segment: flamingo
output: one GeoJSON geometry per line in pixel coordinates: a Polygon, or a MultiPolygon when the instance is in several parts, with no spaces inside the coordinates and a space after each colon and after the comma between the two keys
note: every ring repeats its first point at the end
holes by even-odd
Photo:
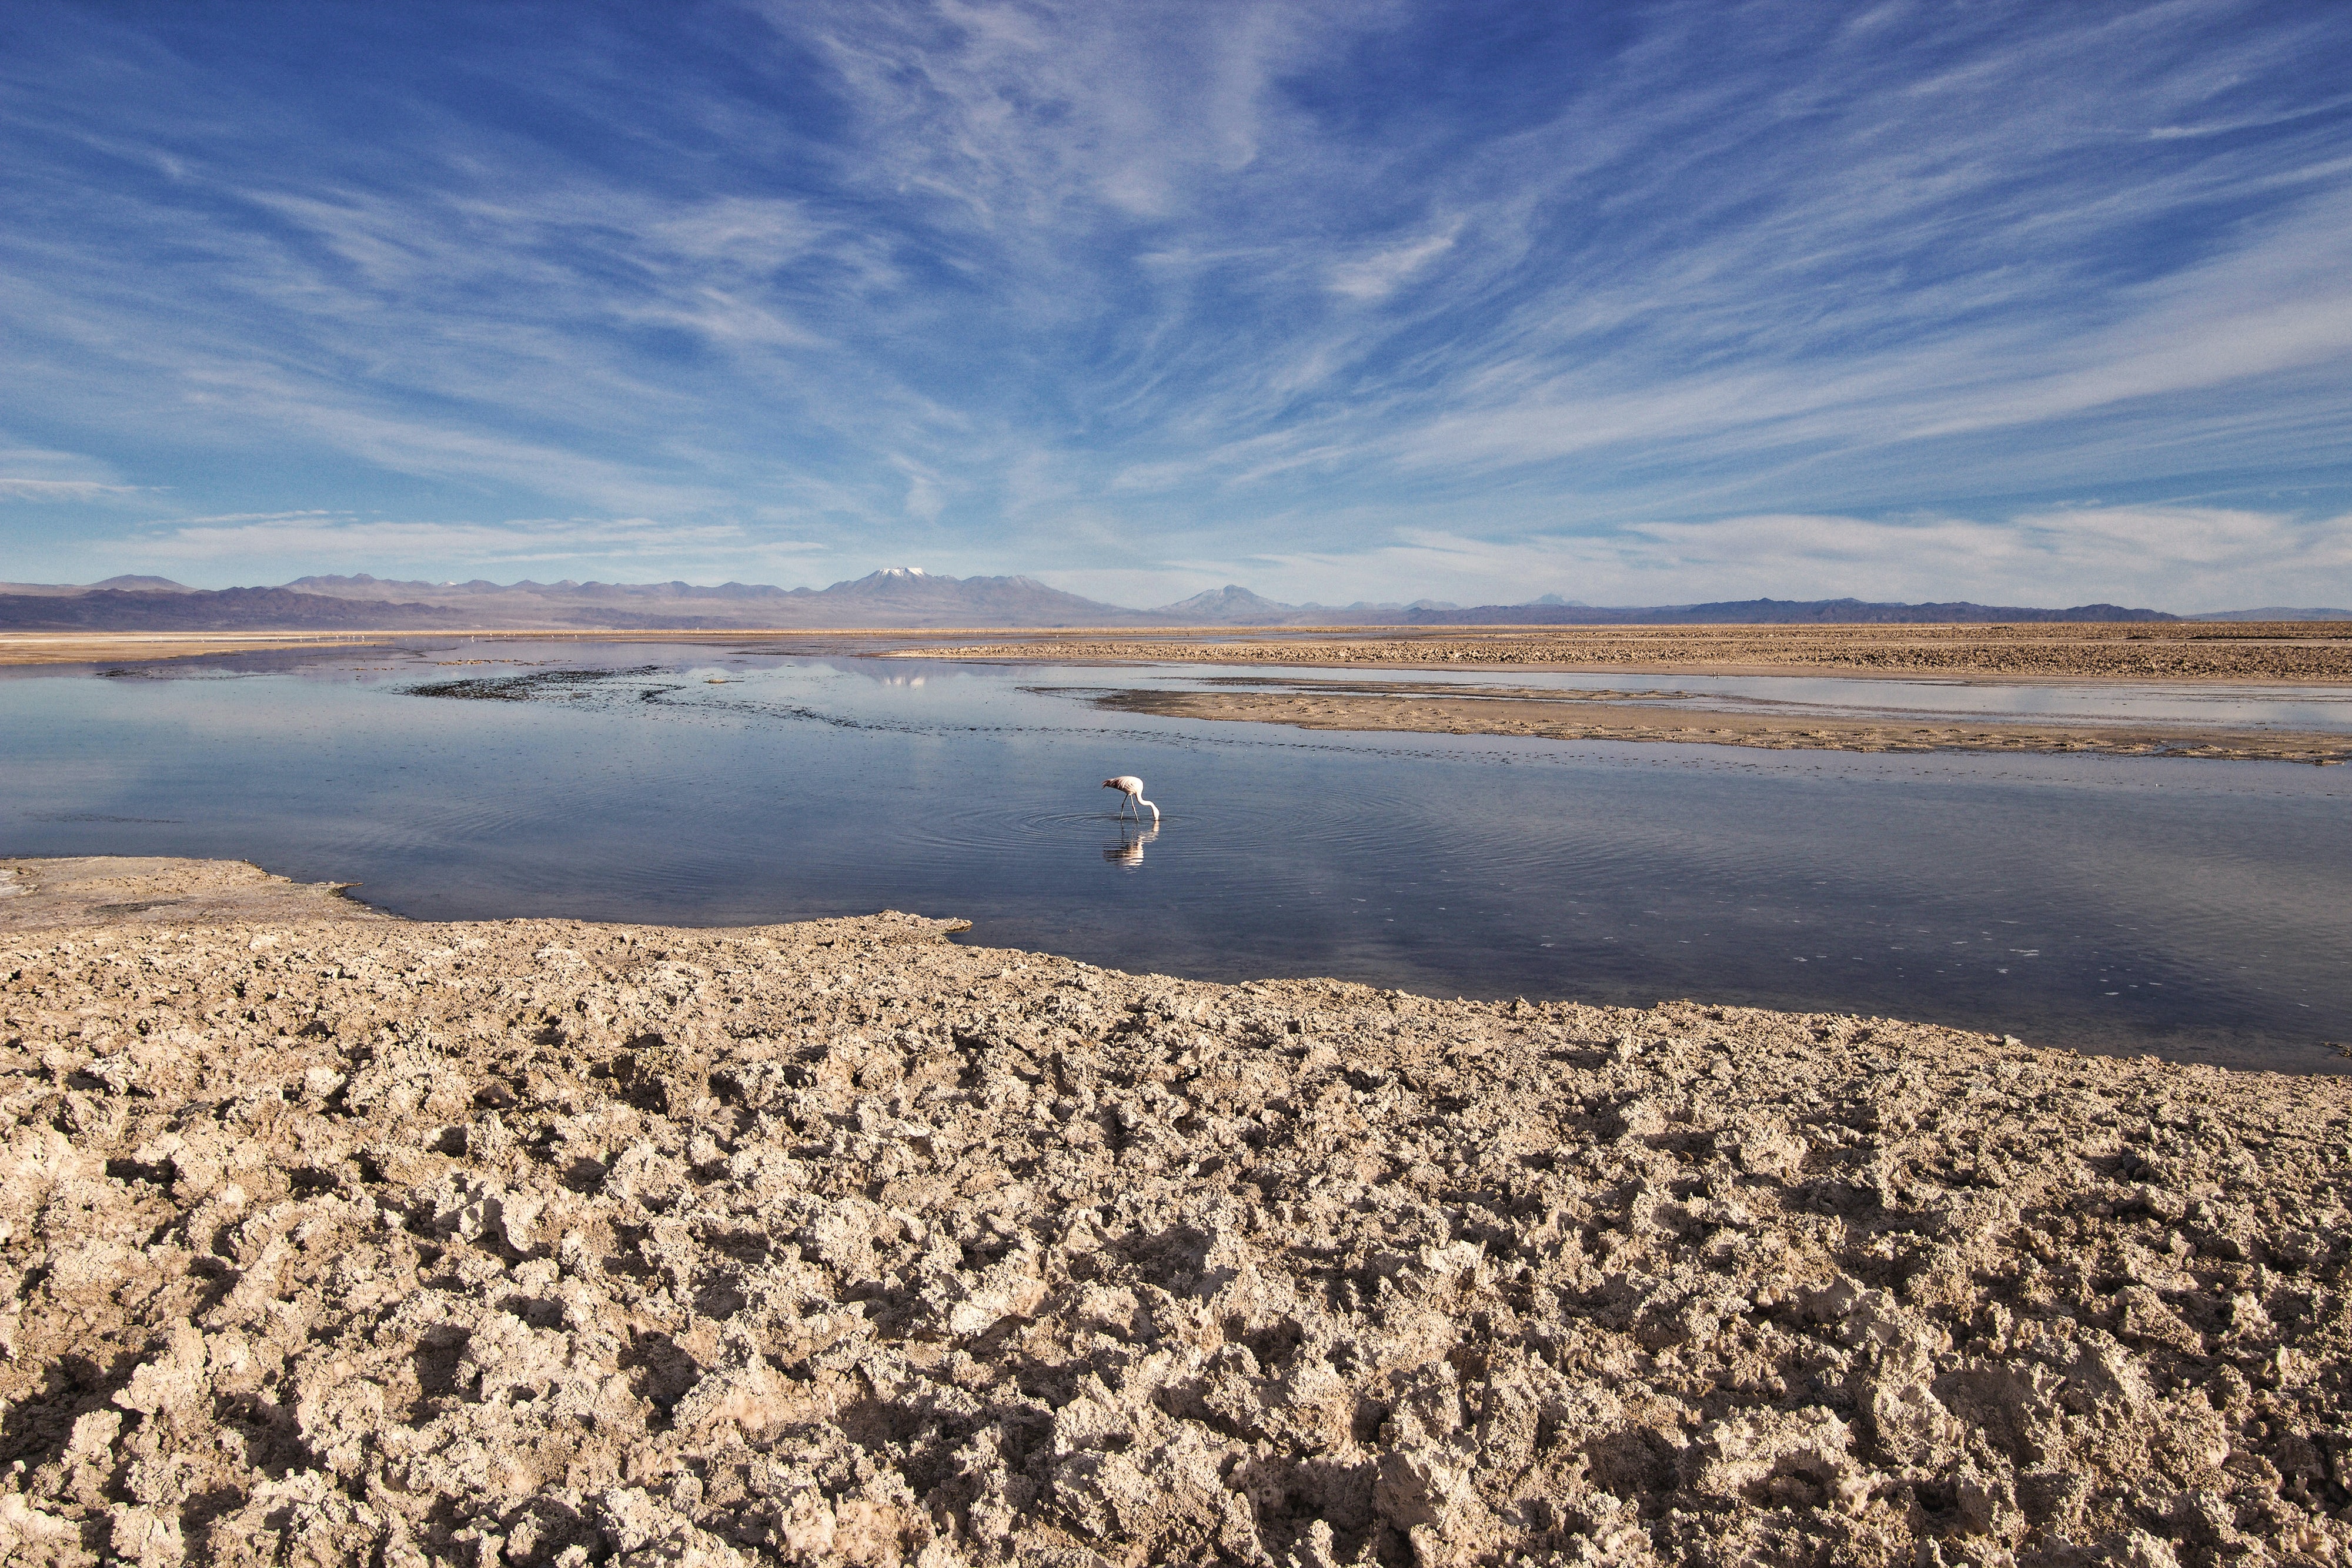
{"type": "MultiPolygon", "coordinates": [[[[1151,810],[1155,825],[1159,822],[1160,813],[1154,803],[1142,798],[1143,781],[1137,776],[1119,776],[1103,781],[1103,787],[1121,790],[1124,798],[1119,811],[1123,815],[1129,803],[1140,808],[1148,808],[1151,810]]],[[[1140,812],[1139,808],[1136,815],[1139,821],[1140,812]]]]}

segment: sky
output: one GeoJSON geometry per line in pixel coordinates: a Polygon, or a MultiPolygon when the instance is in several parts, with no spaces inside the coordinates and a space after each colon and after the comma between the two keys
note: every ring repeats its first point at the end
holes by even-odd
{"type": "Polygon", "coordinates": [[[11,0],[0,37],[0,580],[63,582],[150,571],[204,587],[361,570],[390,578],[827,582],[885,566],[1032,576],[1089,597],[1148,606],[1231,581],[1286,601],[1685,602],[1767,595],[2219,609],[2352,603],[2352,7],[2338,1],[1671,3],[720,3],[11,0]]]}

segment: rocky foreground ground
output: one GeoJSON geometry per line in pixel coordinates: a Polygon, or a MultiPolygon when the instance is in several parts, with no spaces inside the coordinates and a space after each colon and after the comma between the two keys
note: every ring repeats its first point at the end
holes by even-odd
{"type": "Polygon", "coordinates": [[[1201,985],[947,941],[948,923],[907,915],[718,932],[530,921],[443,926],[345,917],[309,890],[198,907],[89,893],[44,905],[44,862],[17,862],[0,958],[0,1549],[9,1563],[688,1564],[1748,1563],[2334,1563],[2352,1546],[2346,1211],[2352,1084],[2068,1054],[1908,1023],[1716,1008],[1449,1003],[1325,982],[1201,985]]]}

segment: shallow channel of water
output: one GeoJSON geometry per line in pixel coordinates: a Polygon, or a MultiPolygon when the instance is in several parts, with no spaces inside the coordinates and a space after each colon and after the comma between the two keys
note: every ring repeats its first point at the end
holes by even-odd
{"type": "MultiPolygon", "coordinates": [[[[484,648],[422,641],[411,648],[244,656],[101,670],[23,670],[0,680],[0,853],[236,855],[303,880],[357,880],[367,901],[418,919],[547,915],[688,924],[753,923],[895,907],[973,919],[972,941],[1045,948],[1107,965],[1213,978],[1325,974],[1431,993],[1645,1002],[1665,998],[1905,1016],[2016,1034],[2031,1041],[2317,1072],[2352,1069],[2326,1042],[2352,1040],[2352,769],[2160,759],[1771,752],[1695,746],[1335,733],[1097,713],[1074,693],[1104,685],[1106,671],[865,658],[817,659],[680,645],[555,643],[484,648]],[[1165,815],[1156,834],[1115,821],[1106,776],[1139,772],[1165,815]]],[[[1199,680],[1197,671],[1118,671],[1118,685],[1199,680]]]]}

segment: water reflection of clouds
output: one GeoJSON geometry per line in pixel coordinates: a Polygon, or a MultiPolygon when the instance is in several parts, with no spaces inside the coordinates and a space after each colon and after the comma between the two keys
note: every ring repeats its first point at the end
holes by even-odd
{"type": "Polygon", "coordinates": [[[1106,862],[1129,869],[1139,868],[1143,862],[1145,846],[1154,841],[1160,836],[1160,829],[1157,824],[1139,831],[1122,829],[1119,842],[1103,846],[1102,854],[1106,862]]]}
{"type": "Polygon", "coordinates": [[[920,687],[929,684],[948,684],[957,679],[996,674],[994,667],[917,657],[885,657],[861,653],[768,653],[755,651],[754,654],[772,668],[795,669],[837,676],[854,676],[866,685],[899,688],[920,687]]]}

